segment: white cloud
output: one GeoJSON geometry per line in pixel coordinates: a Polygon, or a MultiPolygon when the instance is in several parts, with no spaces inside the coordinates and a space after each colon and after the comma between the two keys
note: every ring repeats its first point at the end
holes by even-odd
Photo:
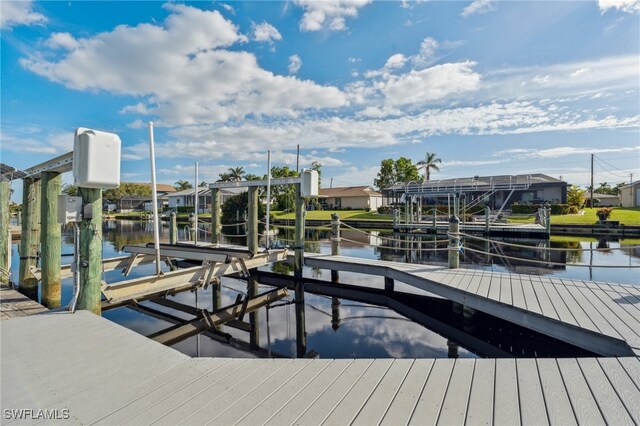
{"type": "Polygon", "coordinates": [[[253,40],[260,42],[266,42],[271,44],[275,41],[278,41],[282,39],[280,32],[273,26],[266,22],[259,24],[252,24],[253,36],[253,40]]]}
{"type": "Polygon", "coordinates": [[[462,10],[461,16],[466,17],[475,14],[482,14],[487,12],[493,9],[494,0],[475,0],[462,10]]]}
{"type": "Polygon", "coordinates": [[[231,5],[224,3],[220,3],[220,6],[228,12],[229,12],[235,15],[235,11],[233,7],[231,5]]]}
{"type": "Polygon", "coordinates": [[[384,66],[387,69],[396,69],[404,67],[405,63],[406,63],[407,59],[403,54],[395,54],[390,57],[389,57],[384,66]]]}
{"type": "Polygon", "coordinates": [[[68,50],[72,50],[78,47],[78,41],[69,33],[54,33],[46,40],[45,45],[53,49],[61,48],[68,50]]]}
{"type": "Polygon", "coordinates": [[[38,127],[17,127],[13,128],[3,124],[3,128],[0,137],[0,144],[2,151],[25,152],[35,154],[41,154],[50,156],[55,155],[60,155],[72,151],[73,147],[74,134],[72,132],[56,131],[46,131],[38,127]]]}
{"type": "Polygon", "coordinates": [[[33,2],[29,0],[27,1],[0,1],[0,29],[4,29],[6,30],[19,25],[25,25],[44,24],[48,20],[45,16],[33,10],[33,2]]]}
{"type": "Polygon", "coordinates": [[[430,65],[433,61],[437,50],[439,47],[439,43],[434,39],[430,37],[426,37],[421,43],[419,53],[411,57],[412,64],[417,68],[418,68],[430,65]]]}
{"type": "Polygon", "coordinates": [[[418,71],[413,70],[406,74],[399,76],[390,76],[388,80],[382,87],[386,102],[392,106],[397,106],[411,104],[421,104],[444,98],[449,95],[475,90],[480,82],[480,75],[472,70],[475,63],[467,61],[465,62],[444,64],[418,71]]]}
{"type": "Polygon", "coordinates": [[[289,63],[288,68],[289,74],[296,74],[300,69],[302,65],[302,61],[299,55],[295,54],[289,57],[289,63]]]}
{"type": "Polygon", "coordinates": [[[604,148],[574,147],[558,147],[543,149],[527,149],[522,148],[514,149],[509,149],[495,152],[493,156],[515,156],[519,158],[539,158],[546,159],[587,154],[614,153],[640,151],[640,146],[636,146],[634,147],[604,148]]]}
{"type": "Polygon", "coordinates": [[[324,29],[328,29],[334,31],[346,30],[345,18],[356,18],[358,14],[358,10],[370,3],[373,0],[325,0],[321,1],[315,0],[296,0],[294,3],[303,8],[304,12],[300,25],[300,31],[318,31],[324,29]]]}
{"type": "Polygon", "coordinates": [[[640,12],[640,0],[598,0],[598,4],[603,13],[610,9],[615,9],[630,13],[635,13],[640,12]]]}
{"type": "Polygon", "coordinates": [[[349,57],[348,60],[349,63],[352,63],[361,62],[361,58],[353,57],[349,57]]]}
{"type": "MultiPolygon", "coordinates": [[[[250,114],[258,116],[295,116],[304,110],[340,107],[346,103],[346,96],[338,88],[321,86],[311,81],[304,81],[291,77],[279,76],[261,68],[252,53],[224,48],[246,41],[246,37],[238,33],[237,27],[227,20],[217,11],[206,11],[178,4],[166,4],[171,13],[162,25],[142,24],[132,27],[122,25],[109,32],[104,32],[90,38],[81,39],[65,38],[66,45],[77,44],[76,48],[69,52],[62,52],[57,60],[44,59],[51,56],[37,52],[32,56],[21,60],[22,67],[72,89],[87,91],[105,91],[116,94],[140,97],[146,111],[137,105],[133,107],[137,112],[158,116],[157,125],[187,125],[240,119],[250,114]]],[[[49,43],[59,43],[59,35],[49,43]]]]}

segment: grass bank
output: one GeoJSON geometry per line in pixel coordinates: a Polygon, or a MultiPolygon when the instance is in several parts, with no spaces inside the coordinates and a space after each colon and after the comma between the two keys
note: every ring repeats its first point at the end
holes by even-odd
{"type": "MultiPolygon", "coordinates": [[[[364,210],[326,210],[322,211],[308,211],[306,215],[306,220],[322,220],[331,221],[331,214],[336,213],[338,214],[341,220],[359,220],[382,221],[392,221],[394,217],[390,214],[379,214],[376,212],[368,212],[364,210]]],[[[295,213],[287,213],[274,211],[276,212],[272,212],[275,219],[295,219],[295,213]]]]}
{"type": "MultiPolygon", "coordinates": [[[[561,225],[571,225],[575,224],[588,225],[596,224],[599,220],[596,213],[599,208],[585,208],[581,214],[555,215],[551,215],[551,223],[561,225]]],[[[640,208],[631,208],[615,207],[610,215],[609,220],[618,221],[622,224],[629,226],[640,226],[640,208]]],[[[507,218],[510,223],[534,223],[534,217],[530,216],[523,216],[513,215],[507,218]]]]}

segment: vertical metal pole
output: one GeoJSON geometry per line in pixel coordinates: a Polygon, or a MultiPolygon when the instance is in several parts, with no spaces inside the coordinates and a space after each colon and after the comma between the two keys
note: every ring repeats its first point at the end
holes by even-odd
{"type": "Polygon", "coordinates": [[[79,188],[78,191],[86,212],[87,206],[91,206],[91,218],[87,218],[85,215],[80,223],[80,261],[79,265],[80,287],[80,292],[78,302],[78,309],[83,310],[87,310],[99,315],[101,314],[101,287],[102,265],[102,189],[79,188]]]}
{"type": "Polygon", "coordinates": [[[153,223],[156,264],[156,275],[161,275],[162,274],[160,262],[160,254],[159,221],[157,199],[156,171],[155,162],[154,132],[153,131],[153,122],[149,120],[148,126],[149,138],[150,154],[152,198],[153,208],[153,223]]]}
{"type": "Polygon", "coordinates": [[[178,238],[177,219],[176,214],[173,210],[170,214],[169,240],[170,244],[177,244],[178,240],[178,238]]]}
{"type": "Polygon", "coordinates": [[[489,235],[490,229],[490,208],[487,206],[485,206],[485,234],[488,235],[489,235]]]}
{"type": "Polygon", "coordinates": [[[305,207],[304,200],[301,193],[301,183],[296,184],[296,204],[295,239],[295,259],[294,266],[295,288],[296,329],[297,357],[304,357],[306,354],[306,339],[305,308],[303,282],[302,280],[304,259],[305,207]]]}
{"type": "MultiPolygon", "coordinates": [[[[251,326],[250,339],[250,347],[255,350],[260,347],[259,317],[259,311],[254,311],[249,314],[249,322],[251,326]]],[[[253,298],[258,296],[258,282],[257,278],[252,275],[248,278],[247,287],[247,293],[249,298],[253,298]]]]}
{"type": "Polygon", "coordinates": [[[19,287],[20,292],[33,300],[37,300],[38,296],[38,280],[31,275],[29,271],[29,266],[37,267],[37,261],[38,251],[40,240],[40,179],[26,178],[23,181],[22,226],[20,248],[19,287]]]}
{"type": "Polygon", "coordinates": [[[433,233],[436,234],[437,234],[437,215],[438,211],[437,210],[437,205],[433,210],[433,217],[432,221],[433,233]]]}
{"type": "Polygon", "coordinates": [[[58,222],[58,196],[61,191],[61,174],[53,172],[43,172],[41,183],[41,220],[42,224],[41,239],[41,303],[48,308],[58,308],[61,304],[61,248],[62,244],[61,237],[61,226],[58,222]]]}
{"type": "Polygon", "coordinates": [[[449,226],[448,231],[449,235],[448,254],[448,267],[451,269],[455,269],[459,268],[459,243],[460,239],[459,232],[459,219],[455,214],[450,217],[449,222],[449,226]]]}
{"type": "Polygon", "coordinates": [[[248,188],[248,214],[247,243],[248,249],[254,253],[258,252],[258,199],[257,187],[253,186],[248,188]]]}
{"type": "Polygon", "coordinates": [[[194,229],[194,244],[198,245],[197,244],[198,238],[198,217],[199,199],[198,168],[198,163],[196,160],[195,165],[195,174],[194,197],[194,220],[195,224],[194,229]]]}
{"type": "MultiPolygon", "coordinates": [[[[331,224],[332,229],[331,234],[331,254],[335,256],[340,255],[340,223],[339,214],[335,213],[331,215],[331,224]]],[[[339,271],[335,270],[331,270],[331,280],[333,284],[339,282],[339,271]]]]}
{"type": "Polygon", "coordinates": [[[11,268],[10,258],[11,248],[10,212],[10,181],[3,176],[0,176],[0,270],[0,283],[8,284],[9,280],[9,272],[11,268]]]}
{"type": "Polygon", "coordinates": [[[212,237],[211,243],[217,246],[220,242],[221,238],[221,203],[220,188],[213,188],[211,191],[211,196],[212,200],[211,209],[212,225],[211,229],[212,237]]]}
{"type": "Polygon", "coordinates": [[[265,248],[268,250],[270,246],[270,215],[271,193],[271,150],[268,150],[268,166],[267,179],[266,208],[266,212],[265,243],[265,248]]]}
{"type": "Polygon", "coordinates": [[[594,209],[594,200],[593,196],[594,190],[594,154],[591,154],[591,165],[590,180],[591,184],[590,193],[590,207],[594,209]]]}

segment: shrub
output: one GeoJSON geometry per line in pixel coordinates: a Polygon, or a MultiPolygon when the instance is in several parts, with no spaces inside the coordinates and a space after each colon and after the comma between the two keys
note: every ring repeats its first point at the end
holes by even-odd
{"type": "Polygon", "coordinates": [[[570,205],[568,211],[569,214],[576,214],[580,211],[579,210],[578,206],[574,205],[570,205]]]}
{"type": "Polygon", "coordinates": [[[392,208],[388,206],[381,206],[377,208],[378,215],[379,214],[391,214],[392,212],[392,208]]]}
{"type": "Polygon", "coordinates": [[[607,220],[610,216],[613,210],[612,208],[600,208],[596,212],[600,220],[607,220]]]}

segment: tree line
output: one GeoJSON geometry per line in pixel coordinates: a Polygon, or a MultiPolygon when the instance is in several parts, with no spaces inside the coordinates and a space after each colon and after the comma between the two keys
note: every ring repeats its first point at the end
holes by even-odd
{"type": "Polygon", "coordinates": [[[442,163],[435,153],[426,152],[425,159],[414,164],[412,160],[405,157],[401,157],[395,160],[390,158],[381,161],[380,169],[374,181],[374,186],[380,191],[390,187],[397,183],[404,183],[414,181],[422,182],[430,180],[431,172],[440,170],[438,164],[442,163]],[[419,172],[422,168],[425,174],[421,176],[419,172]]]}

